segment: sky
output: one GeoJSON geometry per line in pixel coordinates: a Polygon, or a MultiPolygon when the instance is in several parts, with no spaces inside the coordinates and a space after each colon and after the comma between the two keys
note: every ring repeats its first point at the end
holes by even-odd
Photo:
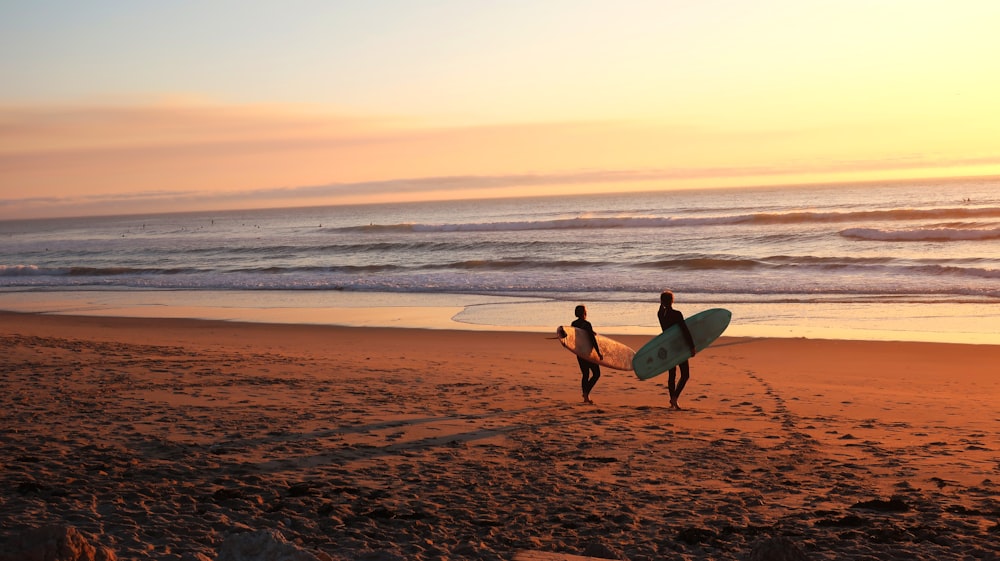
{"type": "Polygon", "coordinates": [[[989,0],[357,0],[171,0],[106,1],[0,0],[0,219],[598,192],[866,181],[1000,174],[1000,71],[1000,2],[989,0]]]}

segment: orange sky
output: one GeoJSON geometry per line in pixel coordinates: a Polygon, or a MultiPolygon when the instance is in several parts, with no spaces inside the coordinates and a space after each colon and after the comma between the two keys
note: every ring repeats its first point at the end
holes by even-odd
{"type": "Polygon", "coordinates": [[[375,2],[369,8],[305,1],[298,12],[257,6],[235,16],[209,1],[200,26],[191,26],[194,5],[124,7],[99,1],[106,11],[68,7],[58,15],[26,6],[0,7],[0,69],[7,78],[0,87],[0,218],[474,197],[1000,174],[999,74],[989,71],[999,50],[1000,4],[992,2],[845,2],[816,4],[775,0],[752,4],[712,0],[703,3],[630,1],[587,4],[552,2],[499,4],[472,10],[467,3],[446,1],[431,6],[402,2],[375,2]]]}

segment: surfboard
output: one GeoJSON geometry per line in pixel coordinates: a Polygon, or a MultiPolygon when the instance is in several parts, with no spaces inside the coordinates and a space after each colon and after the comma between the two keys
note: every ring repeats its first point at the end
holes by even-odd
{"type": "MultiPolygon", "coordinates": [[[[691,357],[690,350],[679,325],[674,325],[647,343],[636,352],[632,362],[633,369],[639,379],[644,380],[657,376],[691,357]]],[[[713,343],[727,328],[731,319],[731,311],[720,308],[715,308],[700,312],[684,320],[695,343],[696,352],[700,352],[713,343]]]]}
{"type": "Polygon", "coordinates": [[[559,326],[556,331],[559,340],[563,347],[584,359],[613,369],[624,370],[632,370],[633,360],[635,353],[633,349],[622,343],[595,333],[598,344],[604,358],[599,358],[591,343],[587,332],[579,328],[568,326],[559,326]]]}

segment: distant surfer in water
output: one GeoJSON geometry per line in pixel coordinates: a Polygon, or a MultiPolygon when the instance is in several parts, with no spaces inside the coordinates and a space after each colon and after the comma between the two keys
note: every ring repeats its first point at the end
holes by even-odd
{"type": "MultiPolygon", "coordinates": [[[[600,365],[586,360],[577,356],[582,375],[582,384],[583,402],[592,404],[593,402],[589,396],[591,391],[596,384],[601,375],[600,369],[600,365]]],[[[603,355],[598,345],[597,339],[591,323],[586,320],[587,314],[586,306],[578,305],[575,309],[575,315],[577,319],[573,321],[571,325],[584,331],[588,334],[591,343],[598,356],[603,359],[603,355]]]]}
{"type": "MultiPolygon", "coordinates": [[[[682,333],[690,349],[691,357],[695,356],[696,351],[694,341],[681,312],[673,308],[674,294],[667,289],[660,294],[660,305],[657,315],[662,331],[666,331],[671,326],[679,324],[682,333]]],[[[681,375],[679,383],[676,379],[677,366],[669,369],[668,386],[670,397],[670,408],[680,410],[677,402],[690,376],[689,362],[686,360],[679,364],[681,375]]]]}

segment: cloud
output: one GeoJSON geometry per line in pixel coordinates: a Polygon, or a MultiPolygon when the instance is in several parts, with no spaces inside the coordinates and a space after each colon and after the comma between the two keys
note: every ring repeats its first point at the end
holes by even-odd
{"type": "MultiPolygon", "coordinates": [[[[533,194],[545,194],[548,187],[558,187],[571,194],[579,187],[589,185],[613,185],[620,191],[641,190],[647,185],[694,179],[757,178],[862,171],[898,170],[904,168],[923,169],[929,162],[917,156],[904,160],[838,162],[824,165],[785,167],[728,167],[625,170],[589,170],[570,172],[520,174],[435,176],[283,187],[227,192],[190,190],[182,191],[149,191],[115,194],[85,194],[62,197],[27,197],[0,201],[0,214],[9,217],[12,211],[30,209],[28,216],[145,213],[155,211],[192,210],[216,210],[281,206],[301,206],[385,200],[403,201],[427,198],[465,198],[476,193],[497,195],[508,191],[523,194],[528,187],[533,194]],[[463,195],[459,197],[449,197],[448,193],[463,195]]],[[[937,167],[1000,165],[999,157],[993,157],[931,162],[937,167]]]]}
{"type": "MultiPolygon", "coordinates": [[[[80,214],[109,214],[394,201],[515,195],[567,194],[600,190],[627,190],[817,182],[832,178],[877,178],[928,170],[933,175],[976,169],[980,175],[1000,172],[1000,155],[994,153],[968,154],[923,151],[923,145],[894,144],[878,151],[855,151],[856,141],[829,145],[823,139],[852,137],[839,130],[712,130],[684,123],[580,122],[432,125],[409,118],[347,115],[306,106],[216,106],[175,102],[135,106],[0,106],[0,218],[80,214]]],[[[882,147],[877,138],[867,144],[882,147]]]]}

